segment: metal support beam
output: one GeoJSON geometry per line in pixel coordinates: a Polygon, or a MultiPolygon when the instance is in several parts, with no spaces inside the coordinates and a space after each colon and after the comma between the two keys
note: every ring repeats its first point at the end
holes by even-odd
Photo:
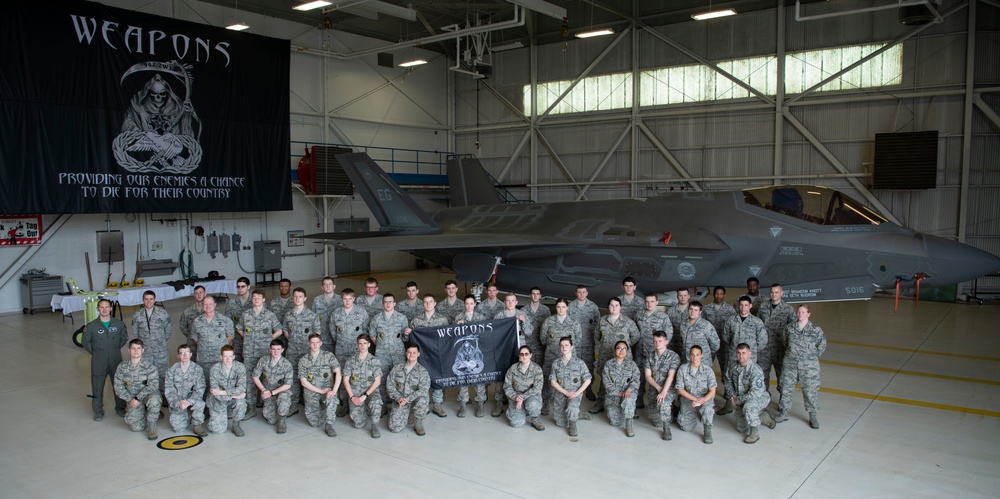
{"type": "MultiPolygon", "coordinates": [[[[784,118],[810,142],[813,146],[837,171],[843,174],[850,173],[849,169],[801,122],[786,110],[783,114],[784,118]]],[[[893,223],[901,225],[900,221],[895,217],[867,187],[853,177],[846,177],[849,183],[881,214],[887,219],[893,223]]]]}
{"type": "MultiPolygon", "coordinates": [[[[575,178],[574,178],[546,138],[541,132],[541,130],[535,130],[535,134],[541,144],[549,153],[553,161],[563,173],[566,178],[572,182],[576,182],[575,178]]],[[[581,195],[583,192],[582,188],[575,184],[574,187],[581,195]]]]}
{"type": "MultiPolygon", "coordinates": [[[[787,174],[779,176],[765,175],[693,177],[684,181],[709,182],[722,182],[729,183],[736,182],[759,181],[793,180],[798,181],[803,180],[864,178],[871,177],[871,173],[857,173],[835,174],[825,173],[823,174],[787,174]]],[[[639,179],[626,181],[600,181],[586,182],[591,185],[620,185],[627,182],[634,184],[666,184],[679,182],[679,179],[639,179]]],[[[584,185],[584,182],[552,182],[548,183],[529,184],[529,187],[563,187],[584,185]]]]}
{"type": "MultiPolygon", "coordinates": [[[[575,200],[578,201],[584,198],[586,192],[590,186],[589,182],[593,182],[601,172],[620,145],[632,127],[631,123],[624,127],[619,135],[607,152],[595,168],[592,174],[588,180],[588,184],[585,184],[575,200]]],[[[634,180],[632,177],[630,180],[634,180]]]]}
{"type": "Polygon", "coordinates": [[[591,63],[581,74],[577,76],[570,85],[534,122],[537,124],[544,120],[555,107],[584,79],[631,30],[629,27],[622,31],[591,63]]]}
{"type": "Polygon", "coordinates": [[[710,68],[751,93],[753,95],[772,106],[775,104],[774,100],[735,76],[719,67],[714,63],[695,53],[686,47],[660,33],[651,27],[643,25],[645,31],[696,61],[710,68]]]}
{"type": "Polygon", "coordinates": [[[526,130],[520,140],[511,153],[507,161],[501,171],[495,177],[498,182],[501,182],[519,156],[524,146],[528,141],[531,136],[531,130],[526,130]]]}
{"type": "Polygon", "coordinates": [[[974,105],[1000,130],[1000,115],[999,115],[983,101],[981,97],[978,94],[974,96],[973,101],[974,105]]]}
{"type": "MultiPolygon", "coordinates": [[[[784,98],[784,84],[778,84],[775,100],[774,125],[773,173],[776,177],[781,174],[783,169],[783,149],[784,141],[783,137],[784,125],[782,113],[784,98]]],[[[785,82],[785,9],[784,2],[779,0],[776,10],[776,46],[777,82],[785,82]]]]}
{"type": "Polygon", "coordinates": [[[977,2],[973,0],[968,5],[966,66],[965,71],[965,87],[964,104],[961,170],[959,196],[957,241],[964,243],[966,238],[969,198],[969,178],[971,166],[972,117],[973,111],[974,88],[976,15],[977,2]]]}
{"type": "Polygon", "coordinates": [[[649,140],[652,144],[683,179],[683,180],[689,184],[694,191],[699,192],[703,191],[702,187],[694,180],[690,174],[670,151],[666,147],[652,131],[647,126],[643,121],[639,120],[637,125],[643,133],[649,140]]]}
{"type": "MultiPolygon", "coordinates": [[[[785,106],[802,98],[821,88],[831,81],[838,78],[875,57],[895,46],[929,28],[937,25],[934,23],[929,23],[918,27],[898,37],[879,49],[864,57],[826,78],[786,101],[785,106]]],[[[941,18],[946,18],[958,11],[966,6],[968,2],[966,1],[950,9],[943,14],[941,18]]]]}

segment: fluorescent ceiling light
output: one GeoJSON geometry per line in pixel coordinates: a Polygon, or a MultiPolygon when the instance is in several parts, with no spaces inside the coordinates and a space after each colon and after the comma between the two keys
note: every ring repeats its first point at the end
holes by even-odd
{"type": "Polygon", "coordinates": [[[736,15],[736,11],[733,9],[726,9],[724,10],[714,11],[697,14],[692,15],[691,17],[696,20],[705,20],[729,16],[736,15]]]}
{"type": "Polygon", "coordinates": [[[293,7],[294,10],[307,11],[322,7],[328,6],[332,3],[322,0],[318,0],[301,4],[293,7]]]}
{"type": "Polygon", "coordinates": [[[420,59],[416,59],[418,60],[414,60],[407,62],[401,63],[397,66],[402,67],[411,67],[426,64],[427,62],[426,60],[420,59]]]}
{"type": "Polygon", "coordinates": [[[226,29],[232,30],[235,31],[241,31],[249,28],[250,27],[246,24],[242,22],[237,22],[233,24],[226,27],[226,29]]]}
{"type": "Polygon", "coordinates": [[[587,38],[608,35],[615,33],[612,29],[602,29],[593,31],[578,33],[575,36],[578,38],[587,38]]]}
{"type": "Polygon", "coordinates": [[[524,46],[522,42],[516,41],[517,42],[506,43],[508,44],[497,45],[490,48],[491,52],[500,52],[513,49],[520,48],[524,46]]]}

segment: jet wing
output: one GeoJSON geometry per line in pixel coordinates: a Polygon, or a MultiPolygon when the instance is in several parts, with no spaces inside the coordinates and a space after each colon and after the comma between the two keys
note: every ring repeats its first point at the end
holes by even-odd
{"type": "Polygon", "coordinates": [[[400,251],[466,248],[501,248],[531,246],[536,244],[573,246],[562,240],[515,234],[492,234],[487,237],[477,234],[435,234],[413,235],[395,235],[390,232],[365,232],[361,233],[327,233],[304,236],[313,239],[320,239],[327,244],[333,244],[357,251],[396,250],[400,251]]]}

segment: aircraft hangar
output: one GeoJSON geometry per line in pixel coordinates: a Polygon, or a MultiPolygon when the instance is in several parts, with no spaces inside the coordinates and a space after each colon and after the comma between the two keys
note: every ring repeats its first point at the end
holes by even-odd
{"type": "MultiPolygon", "coordinates": [[[[0,332],[10,352],[0,428],[0,486],[12,497],[106,497],[217,493],[440,497],[589,497],[606,494],[777,497],[996,495],[1000,423],[999,277],[996,273],[915,293],[922,275],[899,275],[900,296],[887,284],[871,300],[812,302],[812,318],[830,341],[822,359],[821,428],[810,429],[798,389],[790,419],[746,446],[729,416],[715,416],[715,444],[703,445],[699,427],[663,443],[641,408],[634,438],[627,438],[600,413],[571,438],[544,416],[545,432],[508,428],[506,418],[457,418],[454,394],[447,392],[447,419],[428,414],[426,437],[407,430],[375,440],[340,417],[334,439],[295,415],[283,436],[259,418],[246,422],[247,437],[213,433],[192,449],[164,450],[113,416],[91,421],[88,375],[90,356],[71,337],[85,319],[84,310],[61,309],[69,277],[84,290],[118,293],[126,325],[138,307],[124,296],[174,280],[221,276],[216,293],[231,299],[230,280],[245,276],[275,297],[282,276],[317,295],[323,275],[338,275],[337,287],[362,290],[369,274],[399,299],[410,279],[438,297],[453,271],[388,245],[367,253],[321,244],[304,236],[317,233],[378,231],[379,218],[338,172],[337,153],[365,152],[425,211],[448,206],[448,160],[482,165],[508,204],[604,201],[679,195],[697,199],[724,191],[813,184],[837,190],[890,223],[998,255],[1000,251],[1000,4],[995,0],[669,0],[332,0],[310,10],[294,10],[306,0],[40,0],[31,6],[0,6],[9,22],[14,14],[38,17],[40,40],[64,31],[75,46],[140,57],[109,80],[117,93],[139,77],[159,97],[153,70],[172,75],[182,122],[206,130],[196,147],[181,139],[126,133],[129,113],[142,114],[134,102],[71,105],[112,109],[105,126],[69,123],[84,139],[112,127],[114,169],[93,170],[94,153],[40,127],[4,124],[0,168],[7,195],[0,249],[0,332]],[[220,121],[250,122],[276,109],[289,120],[231,152],[227,136],[211,133],[220,121]],[[49,183],[10,180],[50,150],[69,151],[49,183]],[[224,199],[262,175],[260,143],[276,143],[271,169],[291,172],[228,204],[224,199]],[[205,159],[252,165],[238,175],[176,174],[204,151],[205,159]],[[117,204],[63,203],[62,187],[87,198],[89,187],[117,204]],[[240,58],[249,45],[276,41],[283,54],[240,58]],[[127,174],[125,166],[142,160],[163,165],[158,175],[127,174]],[[207,95],[250,94],[239,106],[213,106],[207,95]],[[127,193],[193,199],[133,204],[127,193]],[[274,80],[284,89],[275,97],[245,90],[274,80]],[[248,26],[237,34],[221,30],[237,24],[248,26]],[[161,157],[183,149],[170,166],[161,157]]],[[[67,56],[40,63],[14,23],[3,49],[5,63],[45,68],[77,87],[89,87],[87,68],[67,56]]],[[[12,107],[46,82],[0,77],[0,99],[12,107]]],[[[636,211],[636,221],[660,221],[663,244],[684,233],[671,222],[696,214],[636,211]]],[[[179,295],[163,302],[174,322],[169,361],[175,363],[179,315],[192,301],[179,295]]],[[[744,292],[742,276],[729,282],[691,282],[691,287],[727,286],[729,304],[744,292]]],[[[713,224],[713,233],[741,230],[735,220],[713,224]]],[[[159,439],[176,437],[164,418],[159,439]]],[[[478,283],[460,280],[462,295],[478,283]]],[[[575,286],[569,274],[558,285],[575,286]]]]}

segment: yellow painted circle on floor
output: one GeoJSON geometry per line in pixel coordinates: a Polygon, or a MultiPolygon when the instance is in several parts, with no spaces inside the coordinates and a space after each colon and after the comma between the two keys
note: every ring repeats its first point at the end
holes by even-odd
{"type": "Polygon", "coordinates": [[[191,448],[200,444],[204,440],[200,437],[195,435],[179,435],[162,440],[156,444],[158,448],[166,450],[181,450],[191,448]]]}

